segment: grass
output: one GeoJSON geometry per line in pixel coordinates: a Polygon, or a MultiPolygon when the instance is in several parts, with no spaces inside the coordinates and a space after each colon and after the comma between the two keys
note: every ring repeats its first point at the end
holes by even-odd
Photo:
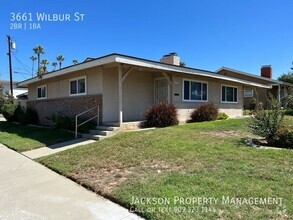
{"type": "Polygon", "coordinates": [[[0,142],[5,145],[19,152],[22,152],[42,147],[51,145],[69,140],[74,139],[74,134],[62,129],[44,128],[31,126],[21,125],[4,121],[6,122],[0,122],[0,142]]]}
{"type": "MultiPolygon", "coordinates": [[[[228,119],[230,120],[188,124],[160,129],[146,131],[121,133],[114,137],[93,144],[72,149],[53,155],[38,159],[38,161],[100,194],[138,213],[148,219],[289,219],[293,214],[293,181],[293,150],[278,150],[247,147],[244,143],[245,138],[253,136],[247,128],[248,119],[228,119]],[[234,198],[246,199],[253,198],[257,199],[278,198],[283,199],[283,204],[273,204],[246,204],[236,205],[232,203],[234,198]],[[203,198],[211,198],[207,204],[196,203],[188,204],[191,199],[200,199],[203,198]],[[228,197],[233,200],[228,204],[224,203],[228,197]],[[153,199],[146,204],[148,198],[153,199]]],[[[286,118],[287,122],[292,120],[292,118],[286,118]]]]}

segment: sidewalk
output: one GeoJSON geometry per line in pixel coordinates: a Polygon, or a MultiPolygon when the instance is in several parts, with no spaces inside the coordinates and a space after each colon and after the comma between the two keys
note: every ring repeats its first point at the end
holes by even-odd
{"type": "Polygon", "coordinates": [[[61,143],[60,143],[46,147],[44,147],[37,149],[32,150],[24,152],[22,152],[22,154],[32,159],[38,158],[41,157],[46,156],[59,152],[72,148],[96,142],[97,141],[80,138],[78,139],[76,139],[69,141],[61,143]]]}
{"type": "Polygon", "coordinates": [[[70,180],[58,174],[20,154],[0,144],[0,196],[0,219],[68,219],[72,220],[76,219],[117,220],[137,220],[141,218],[131,213],[126,209],[99,196],[92,192],[87,190],[70,180]]]}

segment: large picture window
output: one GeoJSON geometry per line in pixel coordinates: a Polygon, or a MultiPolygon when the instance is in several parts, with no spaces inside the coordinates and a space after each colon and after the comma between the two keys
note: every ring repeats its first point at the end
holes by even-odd
{"type": "Polygon", "coordinates": [[[238,97],[237,96],[238,92],[238,88],[237,87],[222,85],[222,102],[235,103],[239,102],[238,101],[238,97]]]}
{"type": "Polygon", "coordinates": [[[183,80],[183,100],[186,101],[207,101],[207,83],[198,81],[187,80],[183,80]]]}
{"type": "Polygon", "coordinates": [[[45,99],[47,96],[47,89],[46,85],[41,86],[37,87],[37,98],[40,99],[45,99]]]}
{"type": "Polygon", "coordinates": [[[86,94],[86,78],[84,77],[80,78],[70,80],[70,95],[79,95],[86,94]]]}

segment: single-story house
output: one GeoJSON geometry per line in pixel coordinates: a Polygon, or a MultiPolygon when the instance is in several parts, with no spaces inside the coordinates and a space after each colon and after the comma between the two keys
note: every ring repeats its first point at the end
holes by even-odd
{"type": "Polygon", "coordinates": [[[127,122],[143,120],[145,111],[153,104],[161,102],[165,102],[174,104],[178,110],[178,116],[180,121],[187,121],[192,110],[201,104],[207,102],[212,102],[216,104],[221,112],[224,112],[233,117],[242,115],[244,100],[243,93],[245,88],[252,88],[256,90],[268,89],[272,89],[272,84],[257,78],[244,77],[243,75],[230,75],[221,72],[222,70],[215,72],[180,66],[180,57],[175,53],[171,53],[163,57],[160,62],[119,54],[111,54],[95,59],[87,59],[85,62],[45,74],[40,77],[32,78],[17,84],[20,86],[28,86],[28,99],[27,106],[36,109],[42,124],[48,124],[50,116],[55,113],[72,117],[89,109],[97,107],[92,114],[99,114],[100,123],[105,123],[114,122],[120,124],[127,122]]]}
{"type": "Polygon", "coordinates": [[[216,71],[216,73],[227,76],[235,77],[271,86],[270,89],[251,86],[246,84],[243,89],[244,89],[243,94],[243,104],[245,109],[249,109],[250,104],[252,97],[258,103],[263,103],[265,107],[267,103],[267,96],[271,95],[280,101],[282,101],[289,94],[290,90],[293,91],[293,85],[289,83],[276,80],[272,79],[273,71],[271,65],[266,65],[261,67],[260,76],[229,68],[223,67],[216,71]]]}

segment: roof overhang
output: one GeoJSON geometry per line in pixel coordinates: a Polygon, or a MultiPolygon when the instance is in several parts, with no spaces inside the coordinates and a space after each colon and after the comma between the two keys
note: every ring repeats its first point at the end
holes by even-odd
{"type": "Polygon", "coordinates": [[[252,74],[237,70],[226,67],[222,67],[215,72],[218,73],[223,70],[224,70],[232,72],[246,76],[251,77],[262,80],[270,84],[275,86],[276,84],[279,85],[283,85],[293,87],[293,84],[292,84],[285,82],[277,80],[272,79],[259,76],[252,74]]]}
{"type": "Polygon", "coordinates": [[[104,65],[112,63],[117,63],[126,64],[146,68],[153,69],[157,71],[168,72],[174,72],[192,75],[200,76],[228,81],[242,84],[252,86],[263,88],[270,88],[273,86],[253,82],[232,77],[221,75],[214,72],[185,67],[176,66],[148,60],[138,58],[119,54],[111,54],[106,56],[82,63],[78,64],[42,75],[42,78],[37,77],[23,81],[18,83],[18,86],[26,86],[32,83],[47,79],[64,75],[69,73],[78,71],[90,68],[104,65]]]}

